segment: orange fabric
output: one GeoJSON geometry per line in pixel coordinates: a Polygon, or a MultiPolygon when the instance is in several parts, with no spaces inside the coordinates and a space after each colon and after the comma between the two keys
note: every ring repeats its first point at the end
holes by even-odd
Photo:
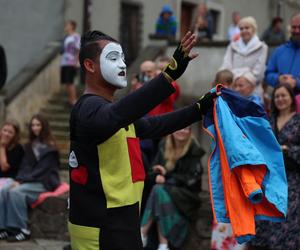
{"type": "Polygon", "coordinates": [[[244,165],[233,169],[233,173],[235,173],[238,179],[243,190],[245,197],[249,197],[251,193],[257,190],[261,190],[261,184],[263,180],[263,176],[265,175],[266,171],[266,169],[264,165],[260,166],[264,169],[256,172],[258,172],[262,178],[259,178],[259,180],[256,179],[254,174],[253,171],[254,169],[257,170],[257,166],[253,169],[253,166],[244,165]]]}
{"type": "Polygon", "coordinates": [[[248,198],[251,193],[261,188],[262,182],[267,170],[265,166],[261,165],[252,166],[246,165],[237,167],[231,172],[228,162],[227,156],[218,124],[218,121],[216,111],[216,104],[215,104],[213,113],[218,146],[220,151],[220,156],[222,179],[224,190],[224,197],[227,214],[232,226],[234,236],[237,237],[248,235],[255,235],[255,215],[264,215],[274,217],[283,217],[283,215],[276,209],[274,205],[269,203],[265,198],[258,204],[252,204],[248,198]]]}

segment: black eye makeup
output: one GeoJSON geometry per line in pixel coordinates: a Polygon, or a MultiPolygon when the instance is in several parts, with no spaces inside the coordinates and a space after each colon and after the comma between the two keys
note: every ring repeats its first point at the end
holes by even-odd
{"type": "Polygon", "coordinates": [[[119,56],[119,52],[115,51],[111,51],[113,52],[109,52],[106,56],[107,59],[112,60],[116,60],[119,56]]]}

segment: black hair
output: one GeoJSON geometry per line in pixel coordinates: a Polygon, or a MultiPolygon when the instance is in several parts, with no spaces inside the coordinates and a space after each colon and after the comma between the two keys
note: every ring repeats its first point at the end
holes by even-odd
{"type": "Polygon", "coordinates": [[[83,77],[85,77],[85,73],[86,71],[84,65],[84,60],[86,59],[90,59],[94,61],[96,61],[99,57],[101,53],[102,49],[97,42],[98,41],[104,40],[119,43],[118,41],[106,34],[100,31],[95,30],[93,31],[89,31],[84,34],[81,38],[81,43],[79,55],[79,60],[81,67],[83,77]]]}
{"type": "Polygon", "coordinates": [[[271,101],[271,108],[272,114],[276,117],[278,116],[279,112],[275,105],[275,93],[278,89],[283,87],[284,88],[286,89],[292,101],[291,106],[291,110],[292,112],[296,110],[296,104],[294,92],[292,88],[287,84],[280,84],[276,86],[273,91],[271,101]]]}
{"type": "Polygon", "coordinates": [[[272,20],[272,24],[271,24],[273,28],[277,23],[282,23],[283,21],[284,20],[280,17],[274,17],[272,20]]]}

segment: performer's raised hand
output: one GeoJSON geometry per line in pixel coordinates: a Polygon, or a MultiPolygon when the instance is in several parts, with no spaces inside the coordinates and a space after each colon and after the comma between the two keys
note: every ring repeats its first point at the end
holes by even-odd
{"type": "Polygon", "coordinates": [[[196,35],[191,33],[190,31],[186,33],[186,34],[182,39],[179,45],[175,51],[171,60],[171,61],[166,67],[163,71],[166,77],[173,81],[177,79],[183,74],[186,69],[189,62],[191,60],[198,56],[198,55],[199,54],[195,53],[190,54],[191,50],[194,46],[196,42],[196,35]]]}

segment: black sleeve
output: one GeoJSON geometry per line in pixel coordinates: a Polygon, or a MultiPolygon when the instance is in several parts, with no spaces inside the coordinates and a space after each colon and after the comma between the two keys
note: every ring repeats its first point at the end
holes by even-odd
{"type": "Polygon", "coordinates": [[[39,160],[35,167],[33,168],[31,172],[24,175],[18,175],[16,178],[17,181],[26,182],[31,182],[40,181],[46,178],[49,174],[53,168],[58,168],[59,164],[59,155],[57,151],[53,151],[53,152],[47,154],[39,160]]]}
{"type": "Polygon", "coordinates": [[[203,171],[203,167],[201,163],[200,157],[191,157],[189,161],[189,164],[187,164],[185,171],[179,173],[175,173],[173,174],[173,178],[175,179],[178,186],[183,186],[191,190],[192,191],[200,191],[201,189],[201,178],[203,171]]]}
{"type": "Polygon", "coordinates": [[[158,165],[162,165],[164,167],[165,163],[164,154],[165,145],[165,141],[163,140],[162,140],[159,145],[159,148],[153,161],[150,168],[148,170],[147,175],[147,179],[153,182],[155,182],[155,178],[157,174],[153,172],[153,166],[158,165]]]}
{"type": "Polygon", "coordinates": [[[17,173],[17,169],[18,170],[24,155],[24,151],[23,147],[19,144],[17,144],[15,148],[8,152],[7,157],[9,159],[7,159],[11,169],[16,173],[17,173]]]}
{"type": "Polygon", "coordinates": [[[166,135],[173,133],[173,132],[186,127],[195,122],[201,120],[201,116],[199,108],[197,104],[193,104],[175,111],[158,116],[144,118],[140,119],[134,123],[137,137],[142,138],[140,139],[157,138],[163,137],[166,135]]]}
{"type": "MultiPolygon", "coordinates": [[[[79,122],[78,127],[80,127],[80,131],[76,131],[77,137],[78,134],[85,135],[89,134],[89,136],[97,137],[98,140],[103,141],[110,137],[120,129],[129,125],[146,114],[165,99],[173,93],[175,89],[161,73],[160,75],[153,79],[142,87],[116,102],[112,103],[102,101],[95,101],[103,98],[94,95],[93,98],[88,98],[79,110],[78,121],[79,122]]],[[[71,117],[71,127],[72,125],[72,115],[71,117]]],[[[75,113],[74,109],[72,113],[75,113]]]]}
{"type": "Polygon", "coordinates": [[[6,58],[4,50],[2,46],[0,46],[0,89],[1,89],[5,82],[7,77],[7,67],[6,58]]]}

